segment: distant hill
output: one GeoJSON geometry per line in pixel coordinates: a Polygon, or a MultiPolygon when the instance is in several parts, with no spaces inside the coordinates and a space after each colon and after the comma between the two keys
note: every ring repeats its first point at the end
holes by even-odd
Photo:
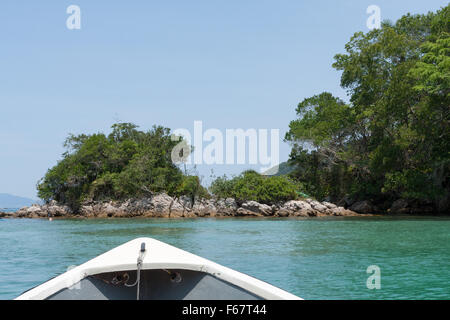
{"type": "Polygon", "coordinates": [[[37,203],[40,201],[22,197],[16,196],[9,194],[0,193],[0,209],[3,208],[20,208],[26,206],[30,206],[35,203],[37,203]]]}
{"type": "Polygon", "coordinates": [[[286,162],[282,162],[278,166],[274,166],[263,173],[261,174],[271,176],[276,176],[285,175],[290,173],[296,168],[286,162]]]}

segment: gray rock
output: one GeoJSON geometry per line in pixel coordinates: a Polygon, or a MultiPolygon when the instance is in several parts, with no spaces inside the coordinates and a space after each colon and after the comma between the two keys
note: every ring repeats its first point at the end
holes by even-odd
{"type": "Polygon", "coordinates": [[[94,207],[91,205],[82,205],[80,209],[80,214],[85,217],[93,217],[95,216],[94,211],[94,207]]]}
{"type": "Polygon", "coordinates": [[[398,214],[409,214],[410,212],[409,204],[407,200],[403,199],[399,199],[395,201],[394,201],[392,205],[388,211],[391,213],[398,214]]]}
{"type": "Polygon", "coordinates": [[[130,199],[122,203],[120,207],[122,211],[133,212],[137,212],[140,214],[138,215],[143,215],[148,212],[151,212],[154,208],[154,203],[152,202],[152,198],[143,198],[139,199],[130,199]]]}
{"type": "Polygon", "coordinates": [[[277,205],[272,205],[271,208],[272,212],[271,215],[275,215],[278,210],[280,210],[280,207],[277,205]]]}
{"type": "Polygon", "coordinates": [[[311,201],[310,204],[313,209],[320,212],[324,214],[327,213],[328,209],[326,206],[317,201],[311,201]]]}
{"type": "Polygon", "coordinates": [[[241,207],[245,210],[259,214],[265,216],[269,216],[273,215],[272,208],[273,207],[263,204],[261,204],[255,201],[248,201],[244,203],[243,203],[241,207]]]}
{"type": "Polygon", "coordinates": [[[236,216],[252,216],[259,217],[263,215],[259,213],[254,211],[247,210],[241,207],[242,208],[237,209],[236,214],[236,216]]]}
{"type": "Polygon", "coordinates": [[[308,202],[304,201],[297,200],[293,200],[287,202],[283,204],[279,211],[280,211],[284,214],[289,213],[289,216],[303,217],[307,217],[313,214],[314,209],[311,206],[308,202]]]}
{"type": "Polygon", "coordinates": [[[174,201],[174,199],[166,194],[164,193],[160,193],[162,194],[155,195],[151,200],[151,205],[153,206],[152,210],[154,215],[150,214],[151,216],[162,217],[169,217],[170,215],[170,211],[172,204],[174,201]]]}
{"type": "Polygon", "coordinates": [[[297,211],[299,211],[303,209],[308,210],[312,210],[312,207],[307,201],[293,200],[285,203],[285,204],[281,207],[294,212],[297,211]]]}
{"type": "Polygon", "coordinates": [[[312,217],[316,217],[321,215],[319,211],[315,210],[307,210],[306,212],[308,216],[312,217]]]}
{"type": "Polygon", "coordinates": [[[353,211],[346,209],[343,207],[338,207],[331,209],[331,211],[334,216],[358,216],[359,214],[353,211]]]}
{"type": "Polygon", "coordinates": [[[417,207],[412,207],[410,213],[416,215],[428,214],[432,214],[434,211],[433,207],[429,206],[419,206],[417,207]]]}
{"type": "Polygon", "coordinates": [[[13,212],[0,212],[0,218],[11,218],[15,216],[15,213],[13,212]]]}
{"type": "Polygon", "coordinates": [[[20,208],[16,213],[16,216],[22,218],[36,218],[43,217],[47,215],[47,209],[46,211],[47,206],[41,206],[34,204],[33,206],[20,208]]]}
{"type": "Polygon", "coordinates": [[[175,217],[173,218],[180,217],[184,217],[184,215],[185,211],[189,210],[190,212],[190,209],[184,207],[182,203],[180,203],[179,199],[176,199],[172,204],[170,210],[170,217],[175,217]]]}
{"type": "Polygon", "coordinates": [[[362,201],[354,203],[349,209],[358,213],[365,214],[374,213],[376,210],[376,208],[370,201],[366,200],[364,201],[362,201]]]}
{"type": "Polygon", "coordinates": [[[342,207],[347,208],[351,206],[355,203],[354,198],[353,200],[350,196],[346,196],[340,200],[337,204],[338,207],[342,207]]]}
{"type": "Polygon", "coordinates": [[[113,202],[110,202],[103,204],[102,209],[101,207],[100,213],[106,214],[106,216],[111,217],[122,217],[127,216],[126,211],[124,210],[119,209],[113,202]]]}
{"type": "Polygon", "coordinates": [[[226,198],[228,199],[220,199],[216,201],[215,205],[217,212],[218,215],[229,216],[233,216],[235,215],[238,208],[238,206],[235,200],[231,198],[226,198]]]}
{"type": "Polygon", "coordinates": [[[201,217],[212,216],[216,216],[217,212],[217,210],[214,204],[214,200],[208,200],[205,199],[201,200],[197,200],[194,204],[192,210],[192,211],[196,216],[201,217]]]}
{"type": "Polygon", "coordinates": [[[181,196],[178,200],[179,203],[186,209],[192,209],[194,202],[193,202],[191,197],[187,196],[181,196]]]}
{"type": "Polygon", "coordinates": [[[52,204],[46,208],[41,208],[41,213],[40,211],[41,216],[47,217],[49,213],[52,217],[66,217],[72,214],[72,210],[67,206],[60,206],[56,204],[52,204]]]}
{"type": "Polygon", "coordinates": [[[209,211],[209,215],[212,217],[219,215],[221,215],[221,214],[217,212],[217,207],[216,209],[215,201],[211,199],[210,199],[206,201],[205,206],[208,211],[209,211]]]}
{"type": "Polygon", "coordinates": [[[322,205],[326,206],[328,209],[333,209],[338,207],[334,204],[329,202],[324,201],[323,203],[322,201],[322,205]]]}
{"type": "Polygon", "coordinates": [[[276,215],[280,217],[287,217],[291,215],[292,213],[292,212],[284,208],[282,208],[276,212],[276,215]]]}
{"type": "Polygon", "coordinates": [[[312,209],[307,209],[303,208],[303,209],[298,210],[293,213],[293,216],[298,217],[307,217],[317,215],[316,211],[312,209]]]}

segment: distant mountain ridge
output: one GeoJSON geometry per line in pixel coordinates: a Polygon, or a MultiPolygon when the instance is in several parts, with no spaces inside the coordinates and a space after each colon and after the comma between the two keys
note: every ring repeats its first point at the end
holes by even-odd
{"type": "Polygon", "coordinates": [[[0,193],[0,209],[15,208],[20,208],[26,206],[30,206],[35,203],[39,203],[39,200],[35,200],[28,198],[12,195],[10,194],[0,193]]]}
{"type": "Polygon", "coordinates": [[[278,166],[274,166],[263,173],[261,174],[271,176],[276,176],[285,175],[290,173],[295,169],[295,165],[291,165],[287,162],[282,162],[278,166]]]}

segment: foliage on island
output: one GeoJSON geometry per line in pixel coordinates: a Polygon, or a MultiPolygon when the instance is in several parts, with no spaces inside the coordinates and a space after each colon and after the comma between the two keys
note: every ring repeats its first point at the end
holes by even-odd
{"type": "Polygon", "coordinates": [[[419,15],[405,15],[395,23],[384,22],[381,28],[365,33],[357,32],[346,45],[346,53],[336,55],[333,67],[342,72],[341,86],[348,91],[350,99],[347,103],[329,93],[325,92],[303,100],[296,109],[299,118],[291,122],[285,139],[293,144],[290,162],[296,168],[291,177],[303,182],[307,192],[320,199],[330,195],[334,200],[349,195],[361,199],[373,199],[379,202],[402,198],[433,202],[441,211],[449,207],[450,181],[450,5],[434,13],[419,15]]]}
{"type": "MultiPolygon", "coordinates": [[[[431,203],[440,211],[450,209],[450,4],[438,11],[422,15],[405,15],[395,23],[384,22],[380,28],[366,33],[357,32],[345,46],[346,54],[336,54],[333,67],[341,73],[341,86],[350,94],[348,103],[326,92],[304,99],[296,109],[298,118],[291,122],[285,140],[293,144],[290,160],[285,168],[289,175],[263,176],[251,170],[231,179],[225,177],[217,178],[210,187],[212,194],[219,198],[234,198],[239,203],[251,200],[266,204],[273,204],[309,195],[320,200],[327,198],[336,201],[347,196],[357,199],[386,203],[402,198],[431,203]]],[[[147,132],[138,131],[135,125],[128,123],[113,124],[112,134],[70,135],[65,144],[67,151],[57,165],[50,169],[38,185],[38,196],[47,201],[54,200],[77,209],[82,202],[144,197],[160,191],[173,196],[187,195],[192,198],[210,196],[198,177],[185,175],[171,160],[171,153],[178,141],[173,141],[168,128],[156,127],[147,132]]]]}
{"type": "Polygon", "coordinates": [[[208,197],[208,191],[201,185],[198,177],[185,175],[171,160],[171,152],[179,141],[171,138],[169,129],[158,126],[147,132],[139,131],[136,125],[129,123],[117,123],[112,126],[112,132],[107,136],[102,133],[87,135],[70,135],[66,140],[64,145],[67,150],[57,165],[47,171],[45,176],[38,184],[38,196],[46,201],[55,200],[77,210],[82,202],[90,201],[114,200],[146,196],[160,192],[165,192],[173,196],[187,195],[191,197],[201,196],[208,197]]]}
{"type": "Polygon", "coordinates": [[[270,205],[295,199],[299,197],[300,191],[303,188],[301,184],[293,181],[284,175],[278,176],[265,176],[251,170],[249,170],[229,180],[226,176],[215,179],[212,183],[210,187],[211,192],[216,196],[220,198],[233,198],[240,204],[246,201],[257,201],[257,202],[270,205]]]}

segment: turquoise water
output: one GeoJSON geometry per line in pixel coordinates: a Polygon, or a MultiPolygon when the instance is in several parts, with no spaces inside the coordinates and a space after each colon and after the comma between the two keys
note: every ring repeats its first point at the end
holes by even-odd
{"type": "Polygon", "coordinates": [[[58,220],[53,221],[20,219],[0,219],[0,299],[11,299],[28,289],[66,271],[69,266],[80,264],[114,247],[137,237],[152,237],[268,282],[306,299],[450,299],[450,218],[423,218],[349,217],[345,218],[321,218],[296,220],[256,219],[204,219],[182,220],[152,219],[58,220]],[[369,290],[366,286],[367,275],[366,270],[369,265],[378,265],[381,270],[381,290],[369,290]]]}

